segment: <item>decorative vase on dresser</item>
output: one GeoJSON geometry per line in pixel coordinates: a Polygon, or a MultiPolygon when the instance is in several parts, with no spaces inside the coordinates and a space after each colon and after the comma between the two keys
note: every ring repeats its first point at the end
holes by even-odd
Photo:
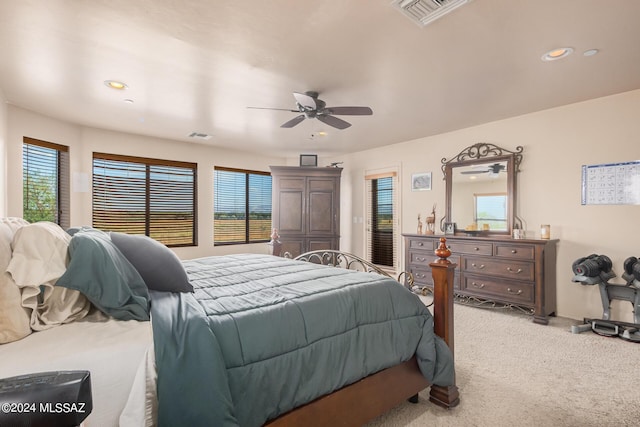
{"type": "MultiPolygon", "coordinates": [[[[457,301],[478,305],[494,305],[520,307],[533,314],[533,322],[541,324],[548,324],[548,317],[556,314],[556,240],[514,239],[503,237],[469,237],[468,236],[447,236],[446,243],[452,253],[448,260],[457,264],[453,286],[457,301]]],[[[420,287],[433,288],[429,263],[435,259],[434,250],[438,247],[440,235],[403,234],[405,245],[405,271],[411,272],[414,278],[414,284],[420,287]]]]}
{"type": "Polygon", "coordinates": [[[272,227],[276,229],[281,243],[281,256],[287,255],[293,257],[314,250],[333,249],[338,251],[340,234],[340,180],[342,168],[326,167],[306,167],[270,166],[272,178],[272,227]]]}

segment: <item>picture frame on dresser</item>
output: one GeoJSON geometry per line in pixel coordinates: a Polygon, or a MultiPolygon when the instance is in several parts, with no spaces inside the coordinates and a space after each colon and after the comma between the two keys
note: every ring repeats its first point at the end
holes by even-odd
{"type": "Polygon", "coordinates": [[[454,222],[445,222],[444,225],[444,234],[447,235],[454,235],[456,230],[456,223],[454,222]]]}

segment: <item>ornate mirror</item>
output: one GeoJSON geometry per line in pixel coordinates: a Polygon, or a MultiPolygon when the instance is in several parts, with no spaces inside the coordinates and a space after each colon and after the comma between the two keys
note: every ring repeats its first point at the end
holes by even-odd
{"type": "Polygon", "coordinates": [[[478,143],[469,147],[450,159],[441,159],[443,175],[446,182],[446,212],[441,223],[441,229],[445,232],[445,222],[449,231],[453,229],[458,234],[481,235],[510,234],[516,223],[520,229],[522,225],[515,212],[516,200],[516,177],[522,158],[523,147],[518,146],[515,151],[510,151],[488,143],[478,143]]]}

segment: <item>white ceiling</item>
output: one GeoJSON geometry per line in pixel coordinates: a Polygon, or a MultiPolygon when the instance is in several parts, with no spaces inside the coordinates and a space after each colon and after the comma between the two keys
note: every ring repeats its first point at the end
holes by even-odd
{"type": "Polygon", "coordinates": [[[194,131],[214,136],[203,144],[296,157],[298,153],[339,154],[410,140],[544,109],[640,88],[640,0],[474,0],[422,29],[393,7],[390,0],[239,0],[0,0],[0,88],[10,104],[73,123],[177,140],[193,141],[186,136],[194,131]],[[248,109],[254,107],[296,108],[292,92],[318,91],[328,106],[361,105],[372,107],[374,116],[340,116],[354,125],[346,130],[335,130],[316,120],[306,120],[290,130],[278,126],[296,116],[295,112],[248,109]],[[575,48],[573,55],[556,62],[541,62],[542,53],[561,45],[575,48]],[[109,78],[125,82],[130,88],[117,92],[102,83],[109,78]],[[596,56],[582,56],[587,49],[600,49],[596,56]],[[312,136],[322,131],[329,133],[326,137],[312,136]]]}

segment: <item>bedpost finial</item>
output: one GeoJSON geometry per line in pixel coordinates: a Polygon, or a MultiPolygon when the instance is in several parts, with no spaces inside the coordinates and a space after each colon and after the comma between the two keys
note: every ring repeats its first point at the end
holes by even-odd
{"type": "Polygon", "coordinates": [[[440,259],[445,260],[451,255],[451,251],[449,249],[446,244],[446,238],[441,236],[440,241],[438,248],[435,251],[435,253],[440,259]]]}

